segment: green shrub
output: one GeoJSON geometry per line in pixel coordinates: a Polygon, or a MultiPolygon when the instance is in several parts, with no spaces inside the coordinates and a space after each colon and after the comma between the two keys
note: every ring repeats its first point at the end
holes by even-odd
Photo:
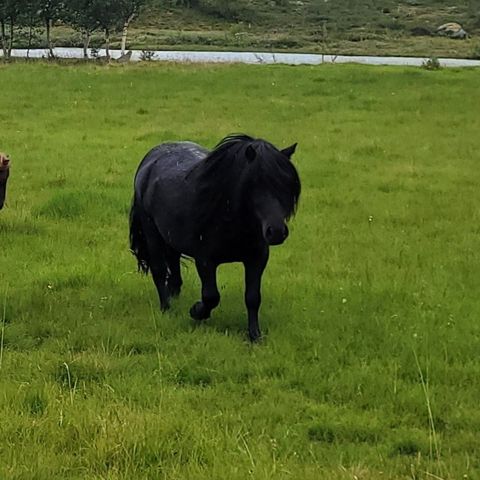
{"type": "Polygon", "coordinates": [[[439,70],[441,67],[440,63],[437,57],[433,56],[428,59],[424,61],[422,67],[427,70],[439,70]]]}

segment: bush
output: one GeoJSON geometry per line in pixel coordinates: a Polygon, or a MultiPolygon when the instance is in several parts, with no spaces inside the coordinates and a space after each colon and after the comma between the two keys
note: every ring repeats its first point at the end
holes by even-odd
{"type": "Polygon", "coordinates": [[[476,44],[472,49],[471,54],[471,58],[476,59],[480,59],[480,44],[476,44]]]}
{"type": "Polygon", "coordinates": [[[202,0],[200,3],[200,8],[206,13],[230,21],[252,21],[255,15],[253,11],[249,8],[248,3],[244,0],[202,0]]]}
{"type": "Polygon", "coordinates": [[[440,63],[437,57],[433,56],[431,57],[425,61],[423,63],[422,67],[427,70],[439,70],[441,67],[440,63]]]}
{"type": "Polygon", "coordinates": [[[432,32],[429,28],[422,26],[417,26],[410,29],[410,32],[412,36],[432,36],[433,33],[432,32]]]}
{"type": "Polygon", "coordinates": [[[155,53],[154,51],[144,50],[142,50],[140,57],[142,61],[151,61],[154,59],[155,53]]]}

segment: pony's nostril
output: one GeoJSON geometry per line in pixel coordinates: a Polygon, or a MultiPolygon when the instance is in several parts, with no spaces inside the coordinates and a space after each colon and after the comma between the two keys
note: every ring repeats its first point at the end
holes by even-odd
{"type": "Polygon", "coordinates": [[[272,238],[273,234],[273,230],[271,226],[267,227],[265,234],[267,239],[268,239],[272,238]]]}

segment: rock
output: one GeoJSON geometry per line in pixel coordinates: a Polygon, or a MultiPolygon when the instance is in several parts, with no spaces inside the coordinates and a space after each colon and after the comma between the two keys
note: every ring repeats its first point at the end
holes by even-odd
{"type": "Polygon", "coordinates": [[[468,36],[468,34],[463,28],[460,24],[454,22],[450,22],[437,27],[437,34],[441,36],[446,36],[450,38],[457,39],[466,39],[468,36]]]}

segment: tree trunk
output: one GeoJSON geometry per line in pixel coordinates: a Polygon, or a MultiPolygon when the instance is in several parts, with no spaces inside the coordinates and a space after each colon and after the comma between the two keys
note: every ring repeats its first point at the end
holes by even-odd
{"type": "Polygon", "coordinates": [[[106,50],[106,59],[108,63],[110,60],[110,33],[108,28],[106,28],[105,31],[106,50]]]}
{"type": "Polygon", "coordinates": [[[135,13],[132,13],[124,23],[123,28],[121,42],[121,55],[125,55],[126,46],[126,42],[128,33],[128,29],[129,25],[135,16],[135,13]]]}
{"type": "Polygon", "coordinates": [[[87,29],[84,33],[83,51],[84,59],[88,59],[89,58],[88,53],[88,49],[90,41],[90,33],[87,29]]]}
{"type": "Polygon", "coordinates": [[[1,37],[2,47],[4,58],[4,59],[8,59],[8,52],[6,36],[5,23],[6,22],[2,19],[0,23],[1,23],[1,37]]]}
{"type": "Polygon", "coordinates": [[[27,51],[27,60],[29,57],[29,55],[32,43],[33,33],[33,27],[32,25],[33,21],[34,20],[30,19],[29,24],[28,44],[27,51]]]}
{"type": "Polygon", "coordinates": [[[47,41],[48,57],[50,58],[54,58],[54,55],[51,42],[51,19],[47,19],[46,22],[46,33],[47,41]]]}
{"type": "Polygon", "coordinates": [[[14,23],[12,18],[11,17],[9,26],[10,28],[10,36],[8,48],[8,58],[11,58],[11,53],[13,48],[14,32],[14,23]]]}

